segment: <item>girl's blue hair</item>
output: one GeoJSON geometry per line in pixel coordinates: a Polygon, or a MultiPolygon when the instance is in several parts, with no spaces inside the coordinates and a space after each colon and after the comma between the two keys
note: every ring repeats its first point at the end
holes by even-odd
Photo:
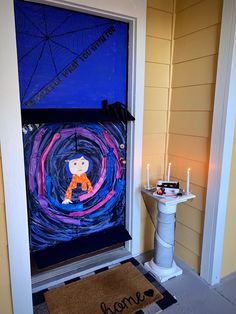
{"type": "Polygon", "coordinates": [[[89,162],[89,166],[87,171],[85,172],[88,173],[89,173],[92,167],[92,162],[91,158],[88,157],[83,154],[77,154],[72,157],[64,161],[66,161],[66,169],[67,173],[71,178],[72,176],[72,175],[69,168],[69,161],[76,159],[78,159],[82,157],[89,162]]]}

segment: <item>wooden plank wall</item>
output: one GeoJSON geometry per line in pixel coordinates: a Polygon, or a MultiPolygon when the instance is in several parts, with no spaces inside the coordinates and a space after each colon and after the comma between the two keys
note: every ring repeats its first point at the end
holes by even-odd
{"type": "Polygon", "coordinates": [[[225,229],[224,236],[223,253],[222,262],[221,277],[225,277],[231,273],[236,271],[236,250],[235,246],[236,232],[236,200],[235,196],[236,188],[236,124],[235,126],[234,135],[233,152],[232,154],[231,169],[229,187],[228,198],[225,229]]]}
{"type": "Polygon", "coordinates": [[[2,169],[1,154],[0,157],[0,313],[5,314],[11,314],[12,312],[11,290],[10,283],[9,266],[8,253],[8,249],[6,229],[5,214],[4,195],[3,186],[2,173],[2,169]]]}
{"type": "Polygon", "coordinates": [[[179,180],[183,187],[186,183],[186,171],[189,166],[191,169],[191,191],[198,196],[196,199],[190,203],[179,206],[177,213],[175,254],[182,259],[197,272],[199,272],[201,255],[205,203],[208,169],[212,114],[213,109],[217,59],[222,6],[222,0],[177,0],[176,5],[176,17],[174,38],[172,90],[169,132],[168,157],[168,161],[172,163],[172,179],[179,180]]]}
{"type": "MultiPolygon", "coordinates": [[[[168,111],[171,70],[171,51],[173,40],[172,34],[174,2],[173,0],[148,0],[147,15],[146,50],[145,85],[144,121],[143,140],[143,164],[142,183],[144,186],[145,180],[146,163],[149,163],[151,168],[150,172],[151,176],[151,182],[154,184],[158,178],[163,177],[165,160],[168,122],[168,111]]],[[[141,239],[141,252],[153,249],[153,234],[154,230],[144,205],[142,206],[141,239]]]]}

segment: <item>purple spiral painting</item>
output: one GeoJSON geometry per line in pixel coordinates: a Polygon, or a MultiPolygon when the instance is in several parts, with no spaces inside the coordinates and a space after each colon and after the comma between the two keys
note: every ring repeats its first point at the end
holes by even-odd
{"type": "Polygon", "coordinates": [[[44,249],[61,242],[67,241],[113,227],[125,224],[125,208],[126,138],[126,124],[119,122],[114,123],[85,123],[27,125],[23,127],[23,133],[28,203],[30,224],[30,244],[32,252],[44,249]]]}

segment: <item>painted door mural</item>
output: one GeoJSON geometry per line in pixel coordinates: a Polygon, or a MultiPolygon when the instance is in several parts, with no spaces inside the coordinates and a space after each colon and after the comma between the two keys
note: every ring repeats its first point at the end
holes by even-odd
{"type": "Polygon", "coordinates": [[[68,241],[77,237],[93,233],[110,227],[124,224],[125,202],[125,163],[126,155],[125,142],[126,127],[124,123],[109,123],[105,124],[97,123],[77,123],[68,125],[58,124],[47,124],[39,126],[24,127],[24,146],[26,165],[26,175],[28,186],[28,204],[30,212],[31,246],[32,251],[44,249],[61,241],[68,241]]]}
{"type": "MultiPolygon", "coordinates": [[[[59,243],[90,235],[117,226],[125,226],[126,188],[126,167],[127,123],[122,121],[112,122],[91,122],[73,121],[73,115],[70,123],[57,123],[29,124],[23,126],[23,139],[24,145],[31,251],[35,252],[49,248],[59,243]]],[[[19,78],[22,112],[37,109],[81,108],[98,109],[105,98],[109,103],[120,101],[127,108],[127,58],[128,24],[87,14],[39,4],[15,0],[15,9],[19,78]]]]}

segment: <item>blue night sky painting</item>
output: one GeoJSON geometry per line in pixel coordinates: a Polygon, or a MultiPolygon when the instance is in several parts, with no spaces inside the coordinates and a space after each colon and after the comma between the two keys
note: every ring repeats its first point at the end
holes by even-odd
{"type": "Polygon", "coordinates": [[[15,0],[15,10],[17,45],[20,92],[21,105],[22,109],[45,108],[100,108],[102,100],[107,99],[108,103],[119,102],[126,104],[127,65],[127,58],[128,24],[123,22],[51,6],[17,0],[15,0]]]}

